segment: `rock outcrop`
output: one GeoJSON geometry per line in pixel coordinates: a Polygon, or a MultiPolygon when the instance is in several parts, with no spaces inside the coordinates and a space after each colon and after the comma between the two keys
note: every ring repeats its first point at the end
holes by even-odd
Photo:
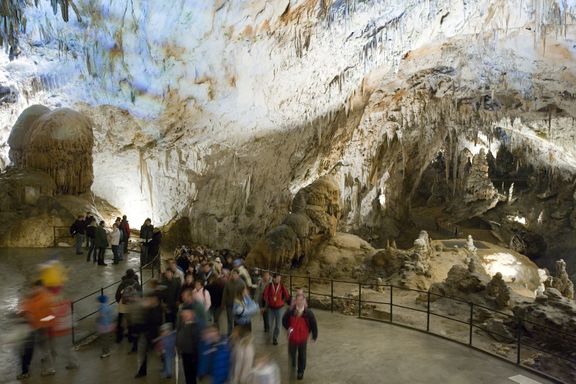
{"type": "Polygon", "coordinates": [[[292,212],[284,219],[282,224],[275,227],[266,233],[263,239],[259,240],[247,256],[247,263],[261,267],[267,267],[278,268],[286,266],[298,266],[307,264],[310,257],[314,256],[320,244],[330,239],[335,235],[340,213],[340,194],[338,186],[329,176],[324,176],[297,192],[292,202],[292,212]]]}
{"type": "Polygon", "coordinates": [[[33,169],[46,172],[54,181],[56,187],[55,192],[59,194],[78,194],[90,191],[93,180],[93,167],[92,150],[94,143],[94,138],[90,121],[82,114],[71,109],[63,108],[52,111],[45,107],[38,105],[33,105],[24,111],[14,125],[8,141],[11,147],[11,159],[16,167],[24,169],[33,169]]]}
{"type": "Polygon", "coordinates": [[[566,265],[565,260],[561,259],[556,262],[556,271],[555,275],[551,276],[545,283],[548,288],[552,288],[556,290],[563,296],[571,300],[575,299],[574,298],[574,284],[570,279],[568,274],[566,270],[566,265]]]}

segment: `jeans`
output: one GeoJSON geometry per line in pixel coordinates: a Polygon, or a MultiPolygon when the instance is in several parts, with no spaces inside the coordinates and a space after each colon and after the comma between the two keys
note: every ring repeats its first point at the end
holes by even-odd
{"type": "Polygon", "coordinates": [[[119,261],[122,261],[124,258],[124,243],[122,242],[120,242],[118,248],[118,257],[119,261]]]}
{"type": "Polygon", "coordinates": [[[269,326],[274,326],[273,333],[273,340],[277,340],[277,339],[279,335],[279,328],[281,324],[281,321],[283,313],[283,307],[279,308],[268,308],[269,320],[269,326]]]}
{"type": "Polygon", "coordinates": [[[113,261],[114,263],[118,263],[120,258],[119,257],[119,245],[112,245],[111,247],[113,255],[113,261]]]}
{"type": "Polygon", "coordinates": [[[82,254],[82,247],[84,240],[85,236],[84,234],[76,233],[75,236],[75,242],[76,254],[82,254]]]}
{"type": "Polygon", "coordinates": [[[163,364],[163,376],[167,378],[167,377],[171,377],[173,376],[175,357],[175,352],[173,351],[167,352],[169,351],[165,351],[164,355],[163,364]]]}
{"type": "Polygon", "coordinates": [[[296,354],[298,354],[297,360],[297,371],[299,374],[303,374],[306,367],[306,351],[307,343],[297,344],[289,343],[289,351],[290,361],[293,368],[296,368],[296,354]]]}

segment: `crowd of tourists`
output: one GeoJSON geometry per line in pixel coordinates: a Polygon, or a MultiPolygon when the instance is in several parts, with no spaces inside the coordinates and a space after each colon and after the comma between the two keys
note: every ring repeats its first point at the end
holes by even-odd
{"type": "MultiPolygon", "coordinates": [[[[100,358],[105,359],[113,354],[113,344],[129,343],[129,351],[137,356],[136,379],[148,375],[148,359],[154,357],[153,350],[161,354],[162,378],[173,378],[182,367],[186,384],[195,383],[200,378],[212,383],[280,383],[280,372],[276,363],[266,353],[257,353],[254,344],[252,322],[255,316],[262,316],[263,329],[258,331],[268,333],[271,345],[277,345],[281,327],[285,328],[288,339],[288,354],[298,380],[303,379],[306,363],[306,348],[309,339],[316,340],[318,332],[315,316],[307,306],[304,293],[297,290],[293,299],[283,283],[281,276],[264,271],[251,275],[241,259],[232,254],[218,253],[201,248],[179,247],[172,258],[167,260],[160,278],[151,280],[143,286],[139,277],[131,268],[125,272],[113,298],[117,303],[117,312],[109,305],[111,299],[103,295],[98,297],[99,306],[97,328],[102,348],[100,358]],[[220,317],[226,326],[220,330],[220,317]]],[[[45,286],[39,280],[21,306],[23,317],[33,329],[23,348],[21,379],[28,378],[32,351],[37,347],[42,357],[41,375],[55,374],[52,362],[55,355],[68,358],[67,368],[72,369],[79,365],[72,347],[69,332],[60,332],[59,336],[68,335],[60,350],[67,353],[58,354],[53,352],[57,342],[53,325],[64,321],[54,312],[55,302],[45,286]]],[[[123,231],[121,220],[112,227],[123,231]]],[[[68,316],[68,327],[72,321],[68,316]]]]}

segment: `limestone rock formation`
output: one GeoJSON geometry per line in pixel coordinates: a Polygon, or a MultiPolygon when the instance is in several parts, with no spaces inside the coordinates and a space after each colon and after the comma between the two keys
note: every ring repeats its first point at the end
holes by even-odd
{"type": "MultiPolygon", "coordinates": [[[[533,302],[520,302],[512,308],[515,315],[523,320],[523,325],[526,330],[525,334],[530,340],[527,342],[542,346],[546,350],[550,350],[567,357],[576,357],[576,345],[574,342],[574,335],[576,332],[576,302],[565,297],[557,290],[553,288],[547,288],[544,295],[540,296],[533,302]]],[[[571,373],[569,382],[576,378],[574,363],[570,368],[571,373]]]]}
{"type": "Polygon", "coordinates": [[[563,296],[571,300],[575,299],[574,298],[574,284],[570,279],[568,274],[566,270],[566,265],[565,260],[561,259],[556,262],[556,271],[555,275],[550,277],[545,283],[546,287],[552,288],[558,291],[563,296]]]}
{"type": "Polygon", "coordinates": [[[340,194],[338,185],[328,176],[324,176],[297,192],[292,202],[292,211],[284,220],[282,224],[273,228],[267,232],[263,239],[258,241],[247,256],[247,263],[261,267],[281,267],[289,265],[306,265],[310,257],[316,254],[318,245],[330,239],[335,235],[340,213],[340,194]]]}
{"type": "Polygon", "coordinates": [[[9,140],[11,147],[11,159],[16,167],[34,169],[43,171],[50,175],[56,184],[56,194],[79,194],[89,191],[93,181],[92,149],[94,142],[92,127],[90,121],[80,113],[70,109],[63,108],[52,111],[40,105],[33,105],[24,111],[13,127],[9,140]]]}
{"type": "Polygon", "coordinates": [[[337,232],[334,236],[320,245],[313,258],[307,266],[307,270],[313,275],[335,278],[351,278],[362,277],[362,274],[365,270],[366,263],[371,257],[374,254],[375,250],[369,243],[355,235],[337,232]]]}
{"type": "Polygon", "coordinates": [[[486,293],[489,298],[494,300],[495,307],[498,309],[502,309],[506,308],[509,304],[510,300],[510,290],[504,281],[500,272],[498,272],[493,276],[491,281],[487,284],[486,289],[486,293]]]}

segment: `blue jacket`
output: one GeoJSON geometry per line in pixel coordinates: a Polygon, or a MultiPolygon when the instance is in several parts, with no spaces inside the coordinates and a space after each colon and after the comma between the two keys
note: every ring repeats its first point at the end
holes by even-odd
{"type": "Polygon", "coordinates": [[[213,344],[209,344],[202,340],[200,344],[200,352],[198,368],[198,376],[208,376],[212,379],[211,384],[221,384],[226,383],[228,379],[231,361],[231,357],[230,348],[225,337],[221,337],[220,341],[213,344]]]}
{"type": "Polygon", "coordinates": [[[98,332],[102,334],[103,333],[107,333],[113,331],[114,327],[113,316],[113,312],[110,306],[106,303],[101,303],[99,309],[98,316],[96,320],[98,332]]]}

